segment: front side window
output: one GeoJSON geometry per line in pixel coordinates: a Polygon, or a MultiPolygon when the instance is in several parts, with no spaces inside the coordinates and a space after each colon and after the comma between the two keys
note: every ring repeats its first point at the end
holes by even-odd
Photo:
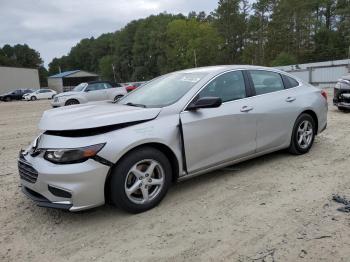
{"type": "Polygon", "coordinates": [[[274,72],[259,70],[250,70],[249,72],[251,76],[254,86],[256,93],[256,95],[258,95],[284,90],[284,87],[282,79],[280,75],[280,74],[274,72]]]}
{"type": "Polygon", "coordinates": [[[125,104],[137,106],[150,107],[162,107],[170,105],[174,103],[184,96],[190,89],[204,77],[209,73],[207,72],[175,72],[155,79],[149,82],[123,98],[118,102],[121,104],[125,104]]]}
{"type": "Polygon", "coordinates": [[[243,73],[240,71],[235,71],[233,72],[229,72],[219,76],[211,82],[199,93],[197,98],[208,97],[217,97],[221,98],[223,102],[231,101],[244,98],[246,97],[245,82],[244,83],[243,73]]]}
{"type": "Polygon", "coordinates": [[[78,85],[72,90],[78,92],[83,91],[83,89],[89,84],[85,83],[82,83],[78,85]]]}

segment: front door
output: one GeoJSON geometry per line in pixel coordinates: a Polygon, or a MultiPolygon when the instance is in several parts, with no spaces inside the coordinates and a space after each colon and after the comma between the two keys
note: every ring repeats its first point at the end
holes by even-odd
{"type": "Polygon", "coordinates": [[[186,161],[188,173],[190,173],[249,155],[254,153],[256,148],[256,116],[254,113],[254,109],[250,106],[249,101],[246,97],[247,91],[242,71],[231,71],[218,76],[202,89],[195,99],[202,97],[220,97],[223,103],[219,108],[201,109],[194,111],[185,111],[181,113],[180,117],[182,125],[186,161]]]}

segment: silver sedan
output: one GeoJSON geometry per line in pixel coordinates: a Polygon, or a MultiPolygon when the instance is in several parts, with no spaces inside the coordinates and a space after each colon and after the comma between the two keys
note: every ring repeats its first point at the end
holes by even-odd
{"type": "Polygon", "coordinates": [[[21,151],[18,163],[23,192],[40,206],[60,208],[75,211],[99,206],[109,201],[127,211],[135,213],[144,211],[154,207],[162,200],[172,182],[185,179],[278,150],[286,149],[293,154],[305,154],[311,149],[315,136],[327,127],[327,97],[326,93],[284,72],[268,68],[252,66],[216,66],[184,70],[159,77],[130,93],[118,102],[107,102],[79,105],[45,111],[39,124],[42,134],[25,150],[21,151]]]}

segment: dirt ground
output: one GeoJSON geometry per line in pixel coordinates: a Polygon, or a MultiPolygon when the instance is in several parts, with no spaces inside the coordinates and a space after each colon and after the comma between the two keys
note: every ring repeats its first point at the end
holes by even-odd
{"type": "Polygon", "coordinates": [[[350,261],[350,213],[343,213],[336,210],[340,205],[331,200],[332,193],[337,193],[350,197],[350,114],[340,112],[330,104],[328,129],[316,138],[314,146],[308,155],[292,156],[284,152],[278,152],[180,183],[174,185],[160,205],[154,209],[138,215],[130,215],[109,205],[79,213],[72,213],[37,207],[20,192],[16,161],[19,149],[29,144],[38,132],[36,127],[42,112],[50,107],[48,101],[37,101],[33,102],[22,102],[0,103],[0,261],[185,261],[350,261]]]}

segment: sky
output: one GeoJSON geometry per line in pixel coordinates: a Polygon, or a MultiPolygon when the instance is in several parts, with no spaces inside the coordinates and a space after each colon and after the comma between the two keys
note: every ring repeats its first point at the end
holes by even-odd
{"type": "Polygon", "coordinates": [[[0,0],[0,47],[6,44],[27,44],[39,52],[46,66],[55,57],[59,57],[68,53],[71,47],[77,44],[82,38],[97,37],[103,33],[113,32],[123,27],[129,22],[136,19],[146,17],[152,14],[157,14],[165,11],[174,14],[182,13],[186,15],[191,11],[204,11],[208,14],[217,7],[218,0],[0,0]]]}

